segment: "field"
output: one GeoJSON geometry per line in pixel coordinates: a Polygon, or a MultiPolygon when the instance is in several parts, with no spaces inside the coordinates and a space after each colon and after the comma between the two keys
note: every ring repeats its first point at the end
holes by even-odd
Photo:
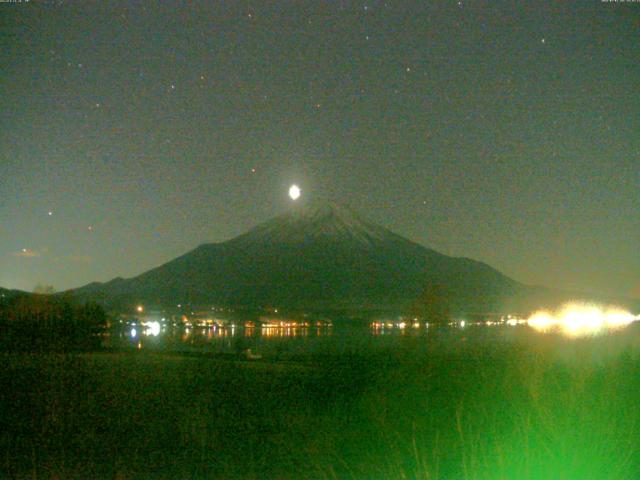
{"type": "Polygon", "coordinates": [[[3,354],[0,376],[0,475],[4,478],[80,478],[363,479],[635,479],[640,473],[640,358],[631,347],[610,353],[588,340],[465,346],[426,353],[409,340],[401,349],[310,356],[305,358],[251,362],[214,357],[141,352],[64,354],[3,354]]]}

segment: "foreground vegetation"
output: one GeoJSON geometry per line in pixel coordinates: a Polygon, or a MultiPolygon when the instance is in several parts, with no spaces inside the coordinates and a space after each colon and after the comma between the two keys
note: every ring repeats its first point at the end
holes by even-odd
{"type": "Polygon", "coordinates": [[[588,340],[571,344],[574,357],[559,357],[552,349],[565,346],[552,343],[464,346],[426,353],[409,338],[403,348],[382,352],[316,357],[297,362],[246,362],[142,352],[117,353],[47,354],[6,353],[2,355],[0,410],[0,476],[8,478],[127,478],[440,479],[634,479],[640,472],[640,360],[632,350],[601,355],[588,340]]]}

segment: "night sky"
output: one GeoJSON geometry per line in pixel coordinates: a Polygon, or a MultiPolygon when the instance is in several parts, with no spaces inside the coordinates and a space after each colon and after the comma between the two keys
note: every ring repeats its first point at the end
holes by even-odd
{"type": "Polygon", "coordinates": [[[288,185],[298,183],[305,198],[321,196],[352,207],[369,219],[443,253],[482,260],[521,282],[640,297],[640,3],[580,2],[420,1],[128,2],[88,1],[0,3],[0,287],[32,290],[39,282],[63,290],[93,281],[137,275],[203,243],[226,240],[289,208],[288,185]]]}

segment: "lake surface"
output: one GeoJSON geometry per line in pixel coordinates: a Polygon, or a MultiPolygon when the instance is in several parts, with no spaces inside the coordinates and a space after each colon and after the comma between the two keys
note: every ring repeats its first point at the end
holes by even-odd
{"type": "Polygon", "coordinates": [[[584,360],[585,355],[597,359],[626,352],[640,353],[640,322],[635,322],[620,330],[577,338],[568,338],[559,332],[542,333],[524,324],[479,324],[429,325],[382,328],[369,325],[355,325],[340,321],[332,326],[292,328],[280,327],[251,327],[237,326],[193,327],[189,328],[158,325],[127,325],[114,329],[105,340],[105,346],[114,349],[221,354],[239,354],[250,349],[252,354],[270,358],[283,358],[310,355],[334,355],[383,351],[409,347],[418,354],[457,352],[478,347],[513,345],[539,345],[566,358],[579,357],[584,360]]]}

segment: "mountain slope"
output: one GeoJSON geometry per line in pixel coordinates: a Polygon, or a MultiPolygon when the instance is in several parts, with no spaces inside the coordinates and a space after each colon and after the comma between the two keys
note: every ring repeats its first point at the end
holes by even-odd
{"type": "Polygon", "coordinates": [[[94,283],[76,290],[76,295],[123,304],[140,301],[166,305],[181,303],[241,305],[250,307],[277,306],[311,309],[407,309],[435,285],[444,292],[454,311],[495,311],[504,299],[520,291],[522,286],[485,264],[465,258],[449,257],[410,241],[380,226],[365,221],[351,211],[329,203],[309,203],[295,208],[229,241],[202,245],[180,257],[131,279],[115,279],[104,284],[94,283]]]}
{"type": "Polygon", "coordinates": [[[26,297],[33,296],[34,294],[27,292],[19,290],[15,290],[0,288],[0,306],[1,306],[10,302],[14,299],[18,297],[26,297]]]}

